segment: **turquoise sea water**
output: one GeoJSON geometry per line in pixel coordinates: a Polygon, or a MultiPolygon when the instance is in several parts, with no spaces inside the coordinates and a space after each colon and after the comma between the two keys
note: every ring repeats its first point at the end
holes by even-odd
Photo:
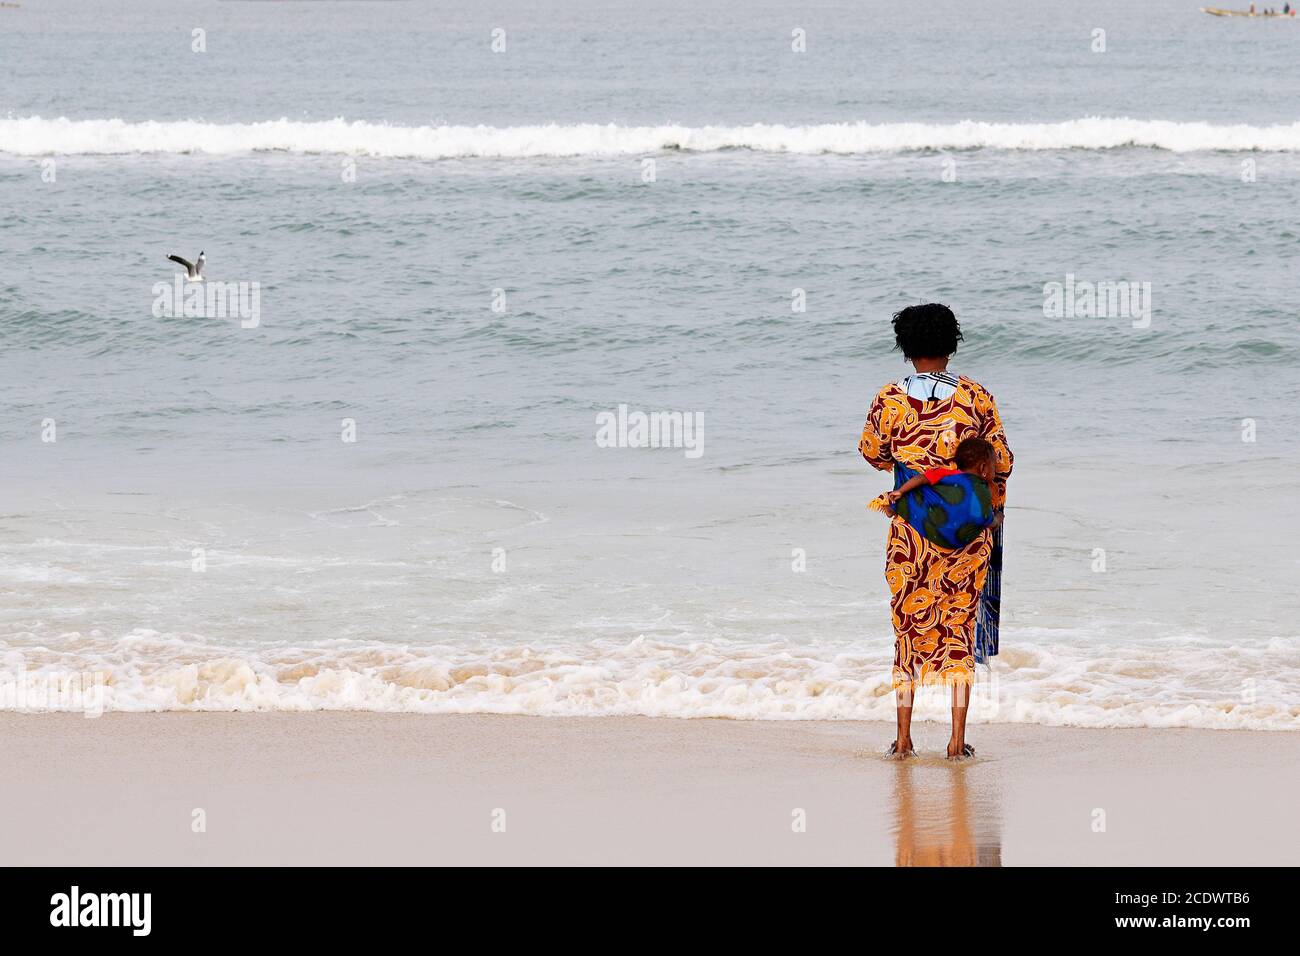
{"type": "Polygon", "coordinates": [[[925,15],[890,4],[487,4],[158,4],[35,4],[0,12],[0,575],[0,645],[11,673],[106,672],[110,707],[353,708],[800,718],[887,716],[890,633],[882,568],[884,524],[863,505],[887,483],[856,456],[857,435],[873,392],[906,369],[892,347],[888,315],[917,300],[951,303],[967,333],[953,366],[996,394],[1018,462],[1010,490],[1003,653],[989,678],[988,718],[1091,725],[1299,727],[1296,560],[1287,532],[1299,515],[1295,428],[1300,120],[1288,95],[1300,23],[1219,21],[1180,3],[928,5],[925,15]],[[157,317],[157,289],[202,248],[209,279],[258,284],[259,319],[157,317]],[[699,416],[704,453],[598,446],[596,416],[622,405],[699,416]],[[1150,284],[1150,322],[1117,315],[1044,315],[1044,286],[1074,280],[1150,284]]]}

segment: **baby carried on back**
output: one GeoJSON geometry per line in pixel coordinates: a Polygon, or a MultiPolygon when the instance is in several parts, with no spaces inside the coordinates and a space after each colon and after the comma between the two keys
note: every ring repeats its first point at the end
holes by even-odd
{"type": "Polygon", "coordinates": [[[868,504],[870,509],[901,518],[919,534],[936,545],[949,549],[961,548],[977,538],[987,528],[1001,525],[1002,514],[993,510],[990,487],[996,472],[994,447],[982,438],[972,437],[964,440],[955,448],[955,468],[937,468],[918,473],[899,463],[895,463],[895,490],[879,496],[868,504]]]}

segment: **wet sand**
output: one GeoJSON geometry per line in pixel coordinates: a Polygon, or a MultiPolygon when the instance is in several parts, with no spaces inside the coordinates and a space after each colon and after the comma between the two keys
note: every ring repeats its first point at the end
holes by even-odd
{"type": "Polygon", "coordinates": [[[1290,864],[1300,837],[1300,823],[1289,808],[1300,773],[1300,734],[1182,730],[1094,730],[999,724],[971,728],[978,757],[955,765],[942,759],[945,727],[927,722],[915,728],[920,758],[900,763],[881,758],[893,729],[882,723],[394,715],[324,712],[303,714],[108,714],[93,720],[70,714],[0,714],[0,752],[8,782],[0,799],[0,843],[6,864],[792,864],[983,865],[1290,864]]]}

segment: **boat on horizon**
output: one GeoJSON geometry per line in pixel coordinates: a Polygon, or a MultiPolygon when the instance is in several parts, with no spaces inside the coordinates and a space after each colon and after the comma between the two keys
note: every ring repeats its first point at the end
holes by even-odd
{"type": "Polygon", "coordinates": [[[1211,7],[1201,7],[1200,11],[1218,17],[1274,18],[1281,18],[1296,19],[1296,11],[1293,7],[1289,12],[1273,11],[1268,12],[1247,10],[1234,10],[1211,7]]]}

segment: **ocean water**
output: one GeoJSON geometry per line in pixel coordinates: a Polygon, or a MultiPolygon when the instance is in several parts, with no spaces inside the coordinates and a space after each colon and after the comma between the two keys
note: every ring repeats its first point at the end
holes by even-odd
{"type": "Polygon", "coordinates": [[[787,719],[892,717],[890,616],[882,573],[885,523],[864,504],[887,485],[855,452],[870,397],[907,369],[892,348],[889,314],[914,301],[949,302],[967,335],[952,365],[995,393],[1018,461],[1009,491],[1002,653],[980,680],[979,719],[1075,725],[1300,730],[1300,598],[1296,597],[1300,456],[1292,411],[1300,382],[1300,118],[1292,91],[1300,22],[1219,20],[1184,2],[1016,3],[614,3],[29,3],[0,16],[0,666],[28,710],[61,704],[36,692],[97,673],[108,710],[338,709],[787,719]],[[156,315],[178,269],[165,256],[205,251],[209,280],[257,284],[258,319],[156,315]],[[693,415],[701,449],[601,447],[596,418],[619,408],[693,415]],[[1045,314],[1045,286],[1070,279],[1149,288],[1149,316],[1045,314]]]}

